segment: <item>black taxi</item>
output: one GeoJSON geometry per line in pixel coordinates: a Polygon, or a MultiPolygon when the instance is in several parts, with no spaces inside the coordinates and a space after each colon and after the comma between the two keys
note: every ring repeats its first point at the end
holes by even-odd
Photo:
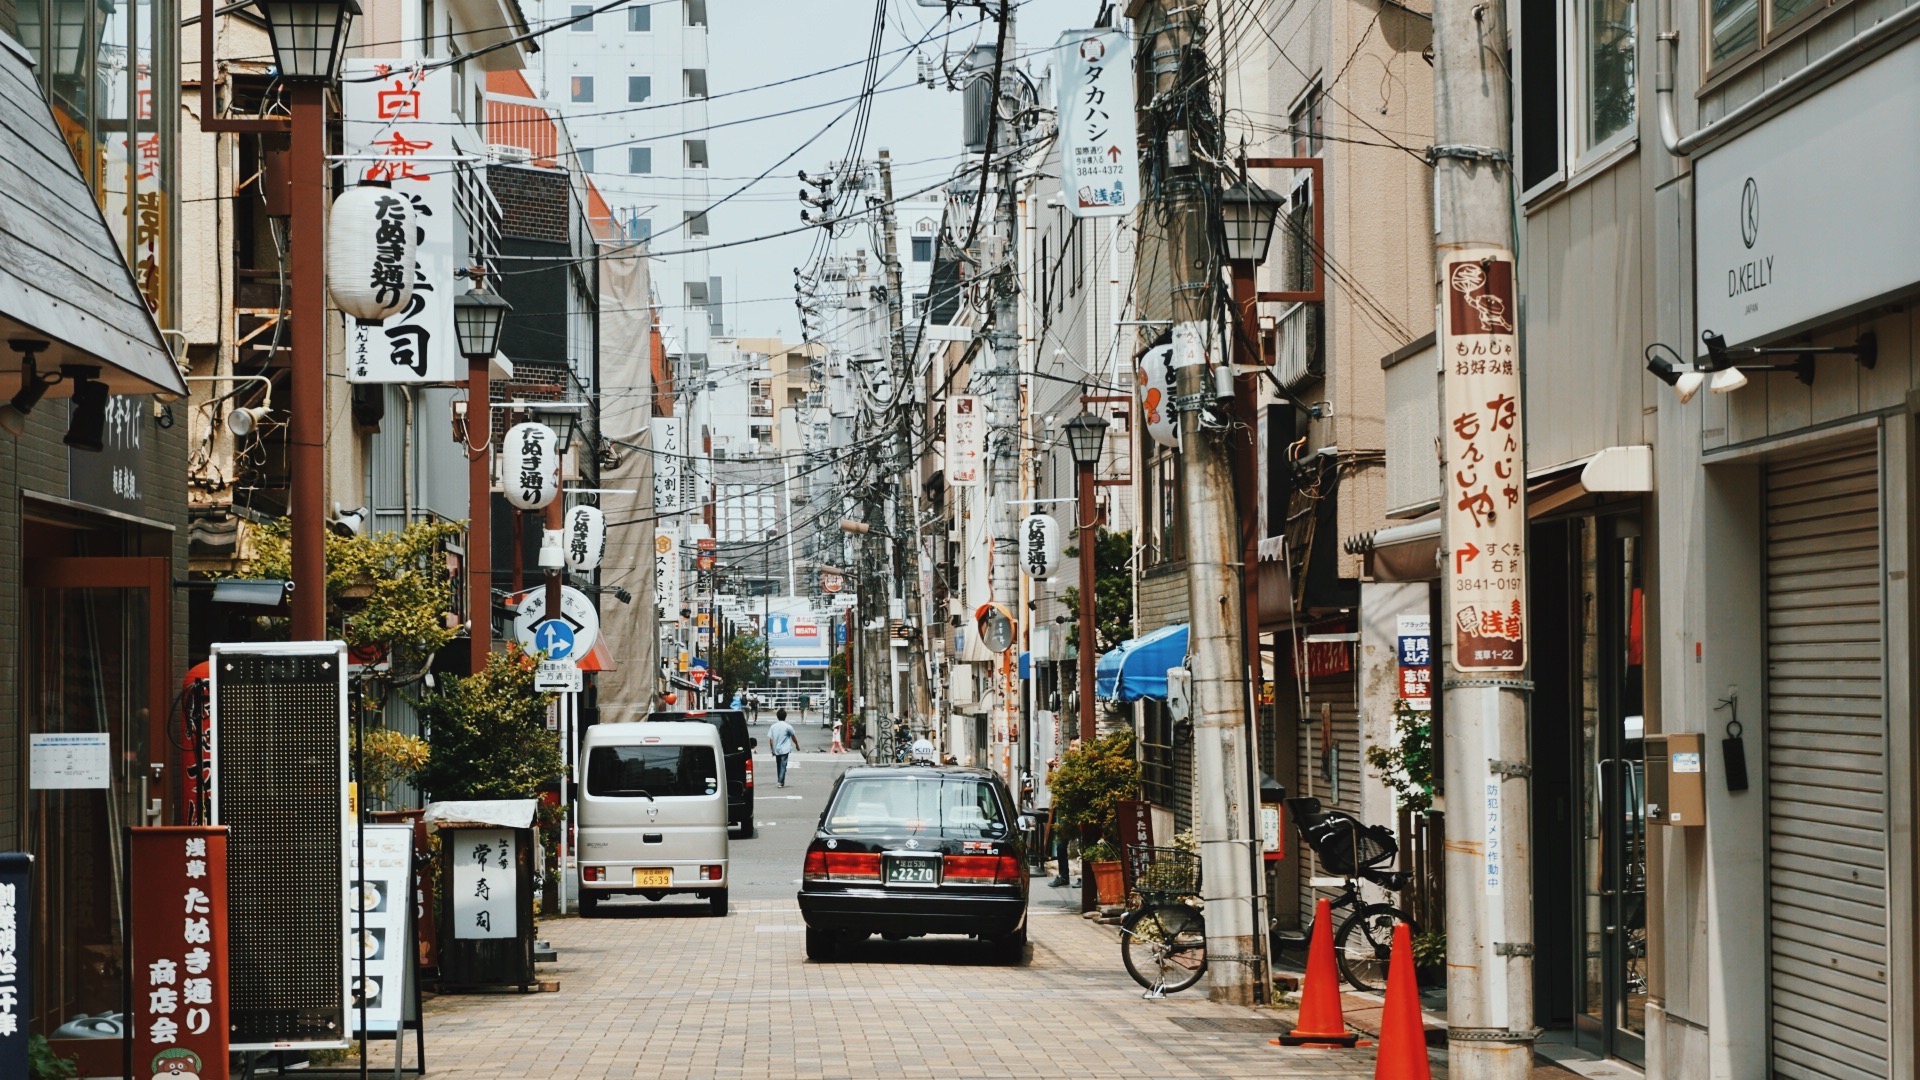
{"type": "Polygon", "coordinates": [[[921,765],[855,766],[837,781],[806,853],[798,902],[806,925],[806,953],[811,960],[830,961],[837,945],[878,934],[891,939],[937,934],[973,936],[993,944],[1004,962],[1020,964],[1025,955],[1029,885],[1021,826],[1009,788],[995,775],[983,769],[921,765]]]}

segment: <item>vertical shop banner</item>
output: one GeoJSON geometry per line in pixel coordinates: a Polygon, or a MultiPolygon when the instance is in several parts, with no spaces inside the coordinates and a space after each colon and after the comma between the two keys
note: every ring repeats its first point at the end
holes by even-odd
{"type": "Polygon", "coordinates": [[[1065,32],[1056,43],[1056,70],[1058,74],[1058,127],[1061,143],[1062,193],[1066,206],[1075,217],[1123,216],[1130,213],[1138,200],[1138,158],[1131,48],[1125,32],[1116,28],[1065,32]]]}
{"type": "Polygon", "coordinates": [[[983,453],[986,424],[983,404],[979,398],[968,395],[955,395],[948,399],[946,407],[946,429],[947,483],[951,486],[978,486],[981,481],[980,467],[983,453]]]}
{"type": "Polygon", "coordinates": [[[1432,660],[1430,620],[1427,616],[1399,615],[1396,626],[1398,681],[1397,695],[1416,711],[1430,711],[1432,706],[1432,689],[1431,668],[1432,660]]]}
{"type": "Polygon", "coordinates": [[[132,1075],[139,1078],[195,1075],[204,1080],[223,1080],[227,1076],[229,1038],[227,950],[227,827],[137,827],[129,829],[130,953],[129,983],[132,1075]]]}
{"type": "Polygon", "coordinates": [[[1454,641],[1453,665],[1463,671],[1521,671],[1526,665],[1525,539],[1526,535],[1524,429],[1520,411],[1521,385],[1515,316],[1513,255],[1501,248],[1453,250],[1443,260],[1442,334],[1443,436],[1446,442],[1444,504],[1449,548],[1445,608],[1454,641]]]}
{"type": "Polygon", "coordinates": [[[678,534],[675,529],[657,528],[655,543],[655,595],[660,617],[664,624],[670,620],[677,623],[681,594],[681,573],[678,534]]]}
{"type": "Polygon", "coordinates": [[[656,515],[661,517],[684,508],[682,500],[682,474],[685,469],[684,421],[676,417],[657,417],[651,419],[654,473],[654,507],[656,515]]]}
{"type": "Polygon", "coordinates": [[[447,831],[453,845],[451,893],[453,937],[461,939],[511,938],[517,936],[515,848],[515,830],[462,828],[447,831]]]}
{"type": "Polygon", "coordinates": [[[0,852],[0,1077],[28,1076],[28,1019],[32,1014],[30,996],[33,979],[30,949],[32,938],[30,920],[32,908],[30,890],[33,856],[20,852],[0,852]]]}
{"type": "Polygon", "coordinates": [[[452,90],[453,68],[413,69],[405,60],[347,59],[344,64],[342,136],[351,180],[386,183],[412,203],[417,239],[415,291],[404,309],[377,325],[346,321],[346,354],[350,383],[423,383],[455,381],[465,376],[454,327],[456,210],[455,114],[452,90]]]}
{"type": "Polygon", "coordinates": [[[409,917],[414,886],[412,872],[413,826],[405,824],[365,825],[365,859],[352,852],[345,931],[350,1032],[359,1033],[362,1002],[365,1006],[366,1032],[393,1032],[400,1029],[405,1004],[410,1000],[409,987],[414,956],[409,946],[409,917]],[[364,980],[359,965],[365,960],[364,980]]]}

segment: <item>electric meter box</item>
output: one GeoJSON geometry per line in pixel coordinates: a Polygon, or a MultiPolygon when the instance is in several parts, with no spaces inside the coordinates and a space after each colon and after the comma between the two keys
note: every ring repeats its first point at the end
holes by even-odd
{"type": "Polygon", "coordinates": [[[1646,813],[1649,823],[1672,826],[1700,826],[1705,824],[1705,785],[1703,735],[1696,733],[1659,734],[1645,737],[1646,813]]]}

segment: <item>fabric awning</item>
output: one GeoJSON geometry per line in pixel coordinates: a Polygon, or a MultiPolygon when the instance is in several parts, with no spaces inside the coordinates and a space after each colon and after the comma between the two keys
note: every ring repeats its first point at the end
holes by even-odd
{"type": "Polygon", "coordinates": [[[1139,638],[1129,640],[1099,657],[1096,664],[1095,690],[1099,698],[1124,702],[1146,699],[1164,700],[1167,696],[1167,670],[1184,666],[1188,645],[1188,627],[1185,623],[1167,626],[1139,638]]]}

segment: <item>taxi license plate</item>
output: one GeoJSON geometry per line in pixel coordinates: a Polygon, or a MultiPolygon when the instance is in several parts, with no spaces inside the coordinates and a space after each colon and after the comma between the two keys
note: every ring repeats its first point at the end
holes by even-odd
{"type": "Polygon", "coordinates": [[[635,887],[672,887],[672,868],[636,868],[633,873],[633,883],[635,887]]]}
{"type": "Polygon", "coordinates": [[[886,883],[891,884],[934,886],[938,884],[938,860],[924,857],[889,857],[886,863],[886,883]]]}

